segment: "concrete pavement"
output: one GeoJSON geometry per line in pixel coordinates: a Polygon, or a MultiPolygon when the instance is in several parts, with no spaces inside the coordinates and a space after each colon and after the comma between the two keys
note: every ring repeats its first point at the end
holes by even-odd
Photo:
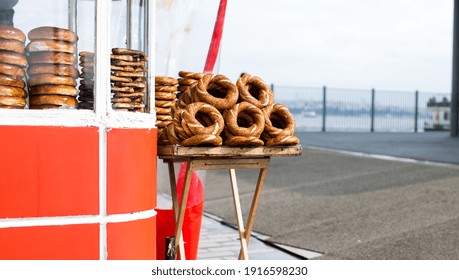
{"type": "MultiPolygon", "coordinates": [[[[266,181],[254,230],[270,237],[268,241],[280,243],[322,253],[321,259],[459,259],[459,234],[457,230],[459,222],[459,140],[450,138],[446,133],[399,134],[331,133],[298,133],[304,150],[302,156],[273,158],[266,181]],[[391,158],[373,157],[372,154],[392,156],[391,158]],[[401,162],[396,157],[405,158],[401,162]]],[[[234,222],[229,179],[225,171],[207,172],[205,211],[220,217],[229,224],[234,222]]],[[[243,210],[246,216],[249,209],[251,197],[257,174],[251,170],[242,170],[237,172],[243,210]]]]}
{"type": "Polygon", "coordinates": [[[302,132],[298,133],[302,145],[308,147],[314,147],[327,148],[345,151],[351,151],[375,155],[383,155],[427,161],[459,164],[459,138],[453,138],[449,136],[449,132],[404,133],[360,133],[338,132],[328,132],[324,133],[320,132],[302,132]]]}
{"type": "MultiPolygon", "coordinates": [[[[254,231],[264,236],[262,240],[272,243],[287,245],[289,249],[301,248],[306,250],[305,258],[312,259],[459,259],[459,147],[459,140],[444,133],[324,133],[306,132],[297,134],[304,149],[302,157],[274,157],[271,162],[254,227],[254,231]]],[[[205,212],[218,217],[223,223],[212,218],[210,224],[203,223],[199,259],[234,258],[235,254],[228,256],[228,251],[212,252],[208,255],[206,244],[212,243],[211,239],[225,237],[228,230],[237,232],[224,224],[235,224],[234,211],[227,171],[208,171],[206,175],[205,200],[205,212]]],[[[243,212],[246,217],[250,206],[251,198],[257,175],[253,170],[238,170],[237,175],[243,212]]],[[[291,254],[278,255],[279,249],[263,242],[258,259],[290,259],[291,254]]],[[[159,191],[169,192],[168,186],[163,190],[159,185],[159,191]]]]}
{"type": "MultiPolygon", "coordinates": [[[[239,255],[240,249],[239,235],[236,228],[226,224],[218,217],[204,213],[201,223],[200,235],[198,247],[198,260],[237,260],[239,255]]],[[[268,237],[253,232],[248,248],[249,252],[249,258],[252,260],[298,260],[304,258],[262,241],[268,237]]],[[[171,209],[171,199],[170,195],[161,192],[158,196],[158,205],[163,206],[159,208],[171,209]]]]}

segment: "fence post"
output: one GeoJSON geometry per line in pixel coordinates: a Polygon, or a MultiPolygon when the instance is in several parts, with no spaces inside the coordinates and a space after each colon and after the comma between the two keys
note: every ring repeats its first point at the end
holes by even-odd
{"type": "Polygon", "coordinates": [[[322,119],[322,132],[325,132],[326,130],[326,113],[327,115],[326,108],[326,86],[324,86],[323,89],[323,102],[322,119]]]}
{"type": "Polygon", "coordinates": [[[374,87],[371,91],[371,123],[370,132],[374,132],[374,128],[375,110],[375,91],[374,87]]]}
{"type": "Polygon", "coordinates": [[[418,111],[419,103],[418,105],[419,99],[419,93],[417,89],[415,92],[415,111],[414,118],[415,116],[414,125],[414,131],[415,133],[418,132],[418,111]]]}

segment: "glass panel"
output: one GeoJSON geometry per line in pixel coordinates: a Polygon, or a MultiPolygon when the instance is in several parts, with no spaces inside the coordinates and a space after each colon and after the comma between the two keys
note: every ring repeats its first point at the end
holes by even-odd
{"type": "Polygon", "coordinates": [[[77,0],[44,0],[40,1],[26,0],[0,1],[0,15],[3,31],[0,46],[0,65],[3,70],[1,74],[9,75],[9,79],[3,76],[2,85],[12,92],[10,97],[15,97],[20,104],[24,104],[23,108],[36,109],[77,109],[81,100],[79,96],[80,73],[78,58],[79,49],[83,46],[94,46],[94,30],[95,8],[94,1],[81,1],[77,4],[77,0]],[[25,35],[24,40],[9,35],[15,32],[25,35]],[[22,84],[10,82],[6,84],[8,80],[17,80],[18,75],[23,80],[22,84]],[[26,57],[26,64],[22,64],[22,59],[26,57]],[[24,70],[25,76],[17,68],[24,70]],[[24,90],[24,94],[20,95],[20,89],[24,90]],[[19,98],[23,98],[25,102],[21,103],[19,98]],[[7,71],[11,68],[18,72],[7,71]]]}
{"type": "Polygon", "coordinates": [[[96,1],[92,0],[73,0],[69,2],[70,14],[74,14],[76,18],[76,31],[79,37],[79,45],[78,43],[79,51],[78,55],[79,61],[79,69],[80,73],[79,78],[79,84],[78,109],[87,109],[94,110],[94,85],[95,67],[94,62],[95,40],[95,29],[96,7],[95,5],[96,1]],[[76,11],[72,13],[73,7],[76,7],[76,11]],[[76,2],[76,6],[72,3],[72,2],[76,2]]]}
{"type": "Polygon", "coordinates": [[[148,112],[147,103],[148,105],[148,59],[146,55],[146,50],[147,46],[146,42],[147,38],[145,30],[145,9],[144,0],[123,0],[112,2],[112,17],[111,21],[112,25],[111,42],[111,70],[112,108],[117,111],[148,112]]]}
{"type": "MultiPolygon", "coordinates": [[[[94,66],[96,4],[96,0],[44,0],[40,1],[26,0],[1,0],[0,5],[0,86],[0,108],[57,109],[94,109],[94,82],[95,64],[94,66]]],[[[148,103],[148,40],[146,0],[112,0],[111,5],[111,26],[110,43],[111,49],[106,50],[111,54],[111,76],[111,88],[110,101],[114,110],[137,112],[149,112],[148,103]]]]}

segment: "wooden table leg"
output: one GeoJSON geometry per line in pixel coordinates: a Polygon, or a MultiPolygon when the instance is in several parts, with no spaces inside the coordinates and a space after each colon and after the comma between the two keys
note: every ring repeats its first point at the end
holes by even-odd
{"type": "Polygon", "coordinates": [[[178,205],[177,192],[176,185],[175,172],[174,163],[171,161],[168,162],[169,177],[171,192],[173,209],[174,211],[175,219],[177,219],[178,209],[178,205]]]}
{"type": "MultiPolygon", "coordinates": [[[[169,174],[170,186],[171,190],[172,202],[174,214],[175,223],[177,224],[178,217],[179,213],[179,208],[177,192],[175,174],[174,162],[169,160],[168,164],[169,174]]],[[[173,253],[176,257],[176,254],[178,248],[178,252],[184,252],[184,245],[183,238],[184,237],[180,236],[180,239],[174,238],[175,242],[174,245],[173,253]]]]}
{"type": "MultiPolygon", "coordinates": [[[[260,199],[262,190],[263,188],[265,178],[267,174],[268,168],[261,168],[259,174],[257,183],[254,194],[252,200],[251,208],[249,214],[245,231],[244,238],[246,241],[247,246],[248,246],[255,219],[256,213],[260,199]]],[[[244,252],[242,248],[241,248],[239,256],[239,260],[243,255],[244,257],[244,252]]]]}
{"type": "Polygon", "coordinates": [[[229,169],[229,173],[230,177],[233,196],[233,200],[236,214],[236,217],[239,235],[240,239],[241,247],[241,251],[239,257],[239,259],[248,260],[248,242],[246,238],[242,214],[239,195],[236,178],[235,169],[229,169]]]}
{"type": "Polygon", "coordinates": [[[185,260],[185,253],[183,243],[182,230],[184,219],[186,208],[190,186],[191,179],[192,175],[192,171],[190,167],[191,166],[190,162],[187,162],[186,170],[182,190],[182,194],[180,203],[177,208],[178,210],[176,220],[176,225],[175,234],[176,242],[175,247],[178,248],[181,260],[185,260]],[[179,245],[182,243],[182,246],[179,245]]]}
{"type": "Polygon", "coordinates": [[[186,259],[183,243],[182,230],[192,175],[192,170],[205,170],[228,169],[230,177],[233,195],[233,199],[236,215],[241,248],[238,259],[249,260],[248,251],[248,247],[262,190],[269,165],[269,158],[236,160],[229,163],[226,161],[201,159],[197,160],[193,160],[189,158],[186,163],[186,169],[181,199],[179,204],[176,186],[174,163],[173,161],[168,161],[169,172],[171,187],[171,193],[173,197],[173,205],[176,222],[175,235],[175,243],[174,250],[178,250],[181,261],[186,259]],[[247,223],[244,227],[244,224],[236,178],[235,168],[260,168],[258,179],[253,196],[251,206],[248,217],[247,223]]]}

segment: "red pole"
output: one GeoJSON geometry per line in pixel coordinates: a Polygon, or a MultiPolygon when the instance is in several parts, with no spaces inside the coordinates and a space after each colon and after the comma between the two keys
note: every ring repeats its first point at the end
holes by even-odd
{"type": "Polygon", "coordinates": [[[225,14],[226,12],[227,0],[221,0],[220,3],[217,16],[211,41],[206,61],[204,69],[204,73],[212,73],[214,68],[214,67],[219,51],[220,44],[223,30],[225,14]]]}

